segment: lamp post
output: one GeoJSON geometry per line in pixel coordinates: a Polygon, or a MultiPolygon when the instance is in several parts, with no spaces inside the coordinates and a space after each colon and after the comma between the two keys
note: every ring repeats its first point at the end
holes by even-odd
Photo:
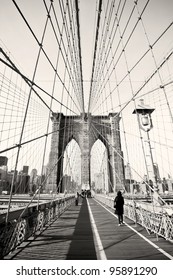
{"type": "Polygon", "coordinates": [[[150,140],[149,132],[153,127],[153,125],[151,116],[152,112],[156,109],[150,107],[150,106],[144,104],[144,100],[142,99],[141,98],[141,102],[138,106],[133,112],[133,114],[137,114],[137,116],[140,128],[144,131],[145,131],[147,136],[147,140],[149,151],[150,160],[151,160],[152,175],[154,183],[153,188],[153,204],[156,205],[161,205],[159,201],[160,201],[158,191],[157,180],[157,176],[155,172],[154,163],[151,145],[150,140]]]}

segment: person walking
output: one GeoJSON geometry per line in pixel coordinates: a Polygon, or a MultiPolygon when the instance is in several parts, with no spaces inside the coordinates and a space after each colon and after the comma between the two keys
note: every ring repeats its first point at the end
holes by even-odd
{"type": "Polygon", "coordinates": [[[124,206],[124,199],[121,192],[122,191],[118,191],[117,195],[114,200],[114,204],[115,212],[118,216],[119,223],[119,227],[122,224],[124,224],[123,220],[124,206]]]}
{"type": "Polygon", "coordinates": [[[77,192],[75,196],[75,205],[78,206],[79,200],[79,193],[77,192]]]}

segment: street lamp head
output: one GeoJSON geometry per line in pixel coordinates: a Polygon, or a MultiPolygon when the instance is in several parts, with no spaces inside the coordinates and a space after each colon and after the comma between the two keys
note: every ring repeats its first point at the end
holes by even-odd
{"type": "Polygon", "coordinates": [[[149,120],[148,115],[145,115],[141,117],[141,121],[143,126],[145,126],[149,125],[149,120]]]}
{"type": "Polygon", "coordinates": [[[141,102],[133,112],[133,114],[137,114],[138,120],[139,120],[140,128],[144,130],[145,131],[150,131],[153,126],[151,116],[152,112],[156,109],[150,107],[149,105],[145,105],[143,99],[140,99],[141,102]]]}
{"type": "Polygon", "coordinates": [[[145,115],[149,114],[150,116],[155,109],[150,107],[149,105],[144,104],[144,99],[140,99],[140,103],[137,107],[133,112],[133,114],[145,115]]]}

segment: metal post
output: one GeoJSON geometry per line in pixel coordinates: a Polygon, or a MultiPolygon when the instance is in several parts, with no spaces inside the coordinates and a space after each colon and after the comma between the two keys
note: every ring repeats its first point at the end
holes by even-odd
{"type": "Polygon", "coordinates": [[[158,200],[159,195],[158,194],[157,178],[157,175],[155,174],[154,163],[152,151],[150,140],[149,131],[147,131],[147,140],[150,154],[151,164],[152,166],[153,180],[154,178],[153,182],[154,180],[153,193],[153,204],[156,205],[160,205],[159,201],[158,200]]]}

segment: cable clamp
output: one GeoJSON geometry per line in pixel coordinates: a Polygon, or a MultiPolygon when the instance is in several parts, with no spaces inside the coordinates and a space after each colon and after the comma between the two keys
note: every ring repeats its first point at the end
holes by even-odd
{"type": "Polygon", "coordinates": [[[16,147],[21,148],[23,146],[20,144],[16,144],[16,147]]]}

